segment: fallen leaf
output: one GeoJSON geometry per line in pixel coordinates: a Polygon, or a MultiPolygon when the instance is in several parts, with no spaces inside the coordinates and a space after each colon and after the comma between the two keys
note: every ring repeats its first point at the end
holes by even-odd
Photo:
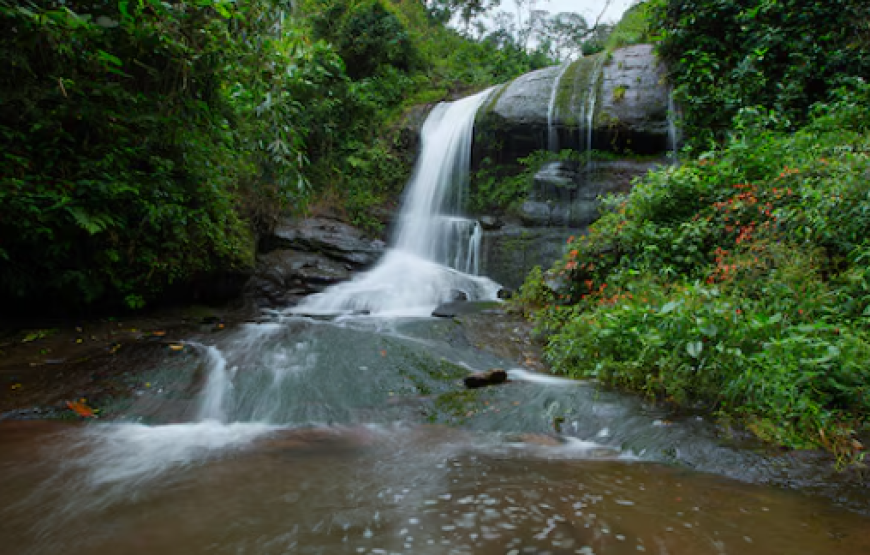
{"type": "Polygon", "coordinates": [[[184,349],[184,345],[182,344],[169,344],[169,349],[173,351],[180,351],[184,349]]]}
{"type": "Polygon", "coordinates": [[[85,403],[84,399],[77,401],[67,401],[66,405],[73,411],[77,414],[82,417],[89,418],[96,418],[97,416],[94,410],[85,403]]]}
{"type": "Polygon", "coordinates": [[[22,388],[23,387],[21,383],[15,383],[17,384],[12,384],[10,387],[10,389],[14,390],[18,390],[22,388]]]}
{"type": "Polygon", "coordinates": [[[154,336],[156,336],[161,337],[166,335],[166,331],[164,330],[157,330],[150,333],[154,336]]]}

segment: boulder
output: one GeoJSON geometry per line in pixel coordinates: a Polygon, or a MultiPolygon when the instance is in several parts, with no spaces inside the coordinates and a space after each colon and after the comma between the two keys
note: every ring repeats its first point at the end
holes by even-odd
{"type": "Polygon", "coordinates": [[[650,155],[666,152],[673,147],[669,117],[669,94],[664,67],[654,55],[652,45],[641,44],[576,60],[566,67],[550,67],[521,76],[497,90],[476,119],[473,160],[477,166],[485,157],[499,165],[517,165],[517,159],[539,150],[572,149],[582,151],[593,149],[620,153],[630,151],[635,154],[650,155]]]}
{"type": "Polygon", "coordinates": [[[354,272],[366,269],[374,264],[384,252],[385,244],[382,240],[366,238],[360,230],[340,221],[328,218],[287,219],[271,234],[261,239],[261,251],[257,259],[257,267],[247,286],[248,293],[259,306],[281,307],[295,304],[304,296],[321,291],[331,285],[351,278],[354,272]]]}
{"type": "Polygon", "coordinates": [[[378,260],[385,250],[385,244],[382,240],[365,237],[362,231],[346,223],[331,218],[316,218],[292,219],[288,218],[276,227],[273,233],[261,239],[260,251],[265,254],[275,250],[290,250],[321,254],[334,260],[348,263],[354,267],[368,267],[378,260]]]}

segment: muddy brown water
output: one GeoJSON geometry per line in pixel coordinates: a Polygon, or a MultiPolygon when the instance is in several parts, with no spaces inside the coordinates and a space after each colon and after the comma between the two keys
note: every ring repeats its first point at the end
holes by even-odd
{"type": "MultiPolygon", "coordinates": [[[[320,322],[294,318],[247,325],[218,334],[192,337],[181,353],[167,351],[163,344],[145,345],[135,358],[113,360],[112,367],[137,364],[138,381],[131,401],[105,413],[112,418],[88,424],[49,422],[0,422],[0,555],[229,554],[604,554],[653,553],[663,555],[742,554],[870,554],[870,518],[827,498],[782,488],[784,481],[818,472],[786,456],[769,456],[730,446],[704,421],[671,422],[636,399],[586,385],[538,377],[476,347],[458,322],[433,320],[320,322]],[[498,366],[510,368],[511,383],[494,388],[462,392],[461,376],[498,366]],[[779,488],[747,482],[778,482],[779,488]],[[555,420],[563,423],[559,434],[552,429],[555,420]]],[[[844,491],[859,502],[867,490],[852,486],[844,491]]]]}
{"type": "Polygon", "coordinates": [[[160,477],[125,483],[95,480],[108,469],[96,457],[89,465],[70,465],[70,458],[86,455],[79,441],[85,430],[42,423],[15,423],[0,425],[0,483],[5,507],[0,522],[0,553],[13,555],[36,553],[92,554],[305,553],[348,553],[611,554],[648,553],[678,555],[723,554],[870,554],[870,519],[800,495],[660,465],[603,456],[587,450],[532,444],[490,444],[461,431],[432,426],[335,428],[320,430],[273,430],[246,444],[214,456],[179,464],[160,477]]]}

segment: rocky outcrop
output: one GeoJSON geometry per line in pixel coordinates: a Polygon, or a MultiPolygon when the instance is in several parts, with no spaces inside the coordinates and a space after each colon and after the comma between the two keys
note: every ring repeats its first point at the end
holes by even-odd
{"type": "Polygon", "coordinates": [[[633,179],[659,165],[669,163],[668,155],[675,141],[674,127],[669,118],[669,94],[663,66],[659,64],[651,45],[635,45],[573,62],[568,66],[547,68],[524,75],[498,90],[477,117],[473,157],[475,167],[481,167],[484,159],[502,175],[509,175],[522,169],[517,160],[537,151],[571,149],[581,154],[572,162],[554,162],[546,165],[535,175],[533,189],[500,214],[482,216],[501,225],[485,226],[482,271],[507,287],[518,287],[534,265],[548,267],[563,254],[568,236],[582,234],[599,215],[600,197],[611,193],[629,192],[633,179]]]}
{"type": "Polygon", "coordinates": [[[548,268],[563,255],[567,237],[582,232],[576,228],[554,227],[528,227],[517,224],[507,224],[500,229],[486,232],[483,237],[482,253],[483,263],[482,273],[507,288],[516,289],[523,283],[530,270],[535,266],[548,268]]]}
{"type": "Polygon", "coordinates": [[[366,238],[360,230],[340,221],[328,218],[309,218],[305,219],[287,219],[270,234],[262,239],[255,273],[248,285],[249,294],[261,306],[275,307],[293,305],[304,296],[321,291],[328,286],[349,279],[354,272],[369,268],[379,259],[385,248],[383,240],[366,238]]]}
{"type": "Polygon", "coordinates": [[[637,155],[653,155],[665,152],[671,147],[670,128],[668,118],[668,93],[664,68],[655,56],[651,45],[636,45],[580,59],[565,67],[546,68],[522,76],[495,92],[476,120],[474,161],[488,158],[499,165],[515,165],[517,159],[543,149],[573,149],[581,152],[591,149],[621,153],[629,151],[637,155]],[[550,125],[555,132],[557,145],[550,144],[550,125]]]}

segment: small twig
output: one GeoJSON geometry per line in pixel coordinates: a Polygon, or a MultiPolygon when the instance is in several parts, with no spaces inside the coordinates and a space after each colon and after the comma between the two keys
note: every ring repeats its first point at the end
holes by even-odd
{"type": "Polygon", "coordinates": [[[66,90],[63,83],[62,78],[59,77],[58,80],[59,86],[62,93],[65,98],[69,98],[66,90]]]}

